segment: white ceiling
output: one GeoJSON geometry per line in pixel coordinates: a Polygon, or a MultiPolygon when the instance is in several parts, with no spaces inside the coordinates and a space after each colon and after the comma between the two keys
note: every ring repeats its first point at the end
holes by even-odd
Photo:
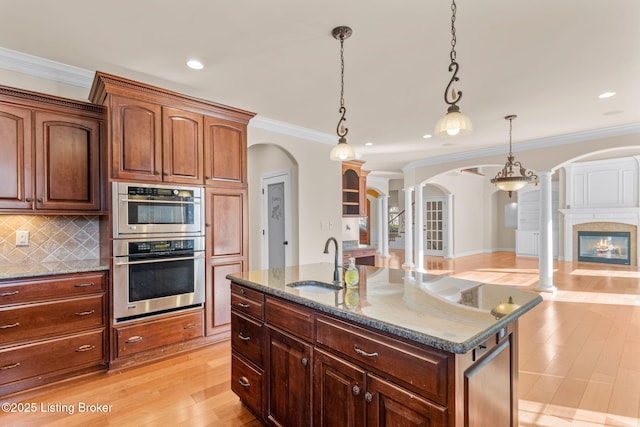
{"type": "Polygon", "coordinates": [[[519,142],[640,123],[640,0],[544,0],[526,1],[500,0],[458,0],[456,27],[460,83],[455,87],[464,92],[458,106],[473,120],[474,133],[457,139],[424,139],[447,109],[442,96],[450,77],[449,69],[451,3],[447,0],[321,0],[112,0],[100,2],[81,0],[1,0],[0,46],[92,71],[99,70],[167,88],[201,98],[253,111],[263,117],[335,136],[339,104],[339,43],[330,34],[334,26],[349,25],[354,35],[345,42],[345,99],[349,140],[366,164],[364,169],[395,172],[411,161],[504,145],[507,151],[508,125],[503,116],[518,114],[513,124],[514,152],[519,142]],[[206,64],[201,72],[185,68],[185,60],[194,57],[206,64]],[[618,92],[613,98],[597,99],[605,90],[618,92]]]}

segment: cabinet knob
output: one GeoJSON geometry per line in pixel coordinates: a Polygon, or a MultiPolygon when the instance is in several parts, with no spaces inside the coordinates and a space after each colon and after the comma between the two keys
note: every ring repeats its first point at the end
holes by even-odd
{"type": "Polygon", "coordinates": [[[163,172],[163,174],[161,175],[165,176],[169,176],[169,173],[167,172],[163,172]]]}
{"type": "Polygon", "coordinates": [[[25,200],[25,201],[29,203],[32,202],[32,198],[27,197],[25,200]]]}
{"type": "Polygon", "coordinates": [[[352,389],[352,391],[353,395],[357,396],[360,395],[361,391],[360,387],[357,385],[355,385],[352,389]]]}
{"type": "Polygon", "coordinates": [[[304,356],[301,360],[302,365],[306,367],[307,366],[309,362],[307,358],[305,357],[304,356]]]}
{"type": "Polygon", "coordinates": [[[43,199],[41,198],[37,198],[37,202],[40,203],[44,202],[43,201],[43,199]]]}
{"type": "Polygon", "coordinates": [[[373,396],[370,392],[366,392],[365,395],[365,401],[368,403],[372,402],[373,398],[373,396]]]}

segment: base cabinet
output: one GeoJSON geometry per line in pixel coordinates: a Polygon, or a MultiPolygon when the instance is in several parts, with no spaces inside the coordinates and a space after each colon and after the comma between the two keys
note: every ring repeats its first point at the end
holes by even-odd
{"type": "Polygon", "coordinates": [[[277,426],[428,426],[433,427],[456,426],[517,426],[517,320],[509,324],[467,353],[454,354],[405,339],[390,336],[374,328],[361,326],[291,301],[232,282],[232,382],[231,387],[245,405],[265,424],[277,426]],[[487,385],[499,387],[498,392],[487,393],[487,385]]]}

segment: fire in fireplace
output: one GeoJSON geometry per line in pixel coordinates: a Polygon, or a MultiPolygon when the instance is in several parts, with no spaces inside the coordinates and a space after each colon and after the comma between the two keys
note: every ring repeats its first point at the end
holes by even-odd
{"type": "Polygon", "coordinates": [[[578,231],[578,261],[630,265],[630,232],[620,232],[578,231]]]}

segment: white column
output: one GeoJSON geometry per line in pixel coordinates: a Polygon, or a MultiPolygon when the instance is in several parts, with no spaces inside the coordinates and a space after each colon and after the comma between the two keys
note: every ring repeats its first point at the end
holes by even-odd
{"type": "Polygon", "coordinates": [[[419,272],[424,272],[424,235],[423,230],[424,226],[423,192],[423,188],[422,184],[415,185],[415,270],[419,272]]]}
{"type": "Polygon", "coordinates": [[[389,256],[389,210],[388,206],[389,196],[382,196],[383,212],[383,229],[382,252],[381,257],[385,258],[389,256]]]}
{"type": "Polygon", "coordinates": [[[553,283],[553,239],[552,216],[552,184],[551,180],[552,172],[546,171],[538,172],[541,187],[540,194],[540,231],[539,264],[540,268],[538,285],[536,286],[536,290],[546,292],[555,292],[556,288],[553,283]]]}
{"type": "Polygon", "coordinates": [[[414,268],[413,257],[413,225],[412,202],[412,188],[404,188],[405,196],[405,261],[402,266],[404,268],[414,268]]]}
{"type": "Polygon", "coordinates": [[[379,196],[377,199],[378,219],[378,225],[377,229],[378,233],[377,246],[376,252],[379,254],[383,253],[383,235],[384,230],[383,215],[383,196],[379,196]]]}
{"type": "Polygon", "coordinates": [[[449,259],[453,258],[453,208],[453,196],[454,195],[450,194],[445,195],[446,201],[446,209],[443,215],[446,215],[446,228],[444,231],[445,237],[445,246],[444,257],[449,259]]]}

